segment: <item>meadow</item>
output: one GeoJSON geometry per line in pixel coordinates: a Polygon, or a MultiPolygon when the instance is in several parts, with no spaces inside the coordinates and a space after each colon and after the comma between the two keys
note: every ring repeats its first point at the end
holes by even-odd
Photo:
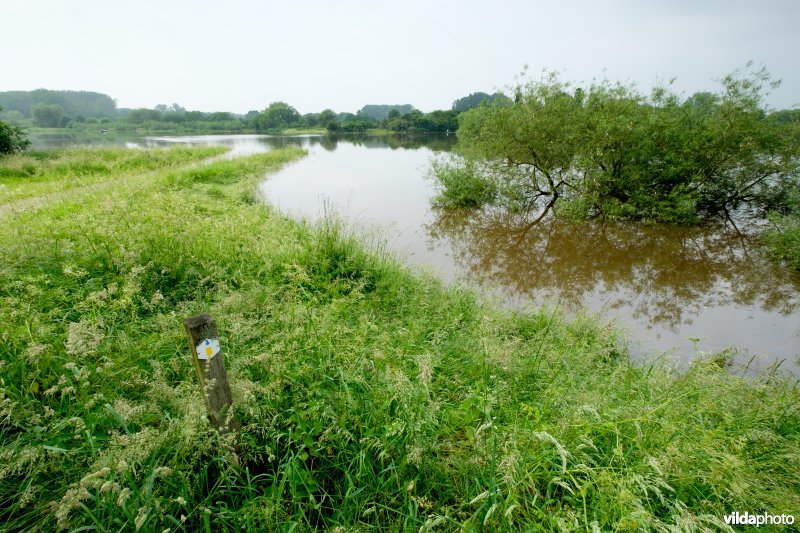
{"type": "Polygon", "coordinates": [[[800,392],[795,381],[774,370],[754,375],[730,366],[730,353],[703,354],[688,368],[674,369],[662,358],[632,363],[619,330],[597,315],[564,316],[558,309],[504,310],[479,301],[475,294],[411,270],[390,253],[333,218],[314,226],[282,216],[259,197],[257,182],[305,154],[298,148],[205,163],[218,150],[173,148],[169,150],[72,149],[0,159],[0,481],[0,530],[86,530],[197,531],[329,530],[541,531],[730,531],[722,515],[738,512],[800,515],[800,392]],[[216,317],[241,430],[238,444],[219,434],[208,423],[181,321],[202,311],[216,317]]]}

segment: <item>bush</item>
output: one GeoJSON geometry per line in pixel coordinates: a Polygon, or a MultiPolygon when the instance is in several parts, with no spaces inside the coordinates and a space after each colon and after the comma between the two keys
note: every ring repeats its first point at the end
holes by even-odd
{"type": "Polygon", "coordinates": [[[772,219],[776,226],[775,230],[765,233],[764,238],[767,245],[775,257],[786,262],[790,266],[795,269],[800,270],[800,217],[796,216],[773,216],[772,219]]]}
{"type": "Polygon", "coordinates": [[[30,141],[26,138],[22,129],[18,126],[14,126],[0,120],[0,156],[13,153],[24,150],[30,145],[30,141]]]}
{"type": "Polygon", "coordinates": [[[454,160],[448,162],[435,160],[432,164],[433,168],[432,176],[439,190],[433,201],[436,207],[447,208],[473,208],[493,202],[497,197],[497,188],[492,181],[479,173],[474,164],[468,161],[459,162],[454,160]]]}
{"type": "MultiPolygon", "coordinates": [[[[525,205],[553,206],[555,202],[581,200],[569,211],[591,217],[642,219],[691,225],[705,219],[732,217],[738,210],[759,214],[783,208],[789,191],[797,189],[796,177],[800,166],[800,130],[796,122],[772,119],[764,102],[766,88],[776,86],[764,69],[738,71],[722,79],[722,90],[717,93],[698,93],[686,99],[661,88],[648,97],[632,86],[604,82],[576,88],[552,75],[518,87],[513,106],[479,106],[459,115],[459,149],[467,160],[465,168],[477,165],[488,171],[493,181],[504,191],[515,189],[525,205]]],[[[473,187],[481,183],[456,179],[452,173],[440,179],[446,198],[452,185],[454,199],[472,198],[473,187]]]]}

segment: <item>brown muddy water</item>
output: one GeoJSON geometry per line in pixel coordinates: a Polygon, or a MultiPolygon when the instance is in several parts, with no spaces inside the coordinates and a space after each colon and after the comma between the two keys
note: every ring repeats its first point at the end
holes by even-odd
{"type": "Polygon", "coordinates": [[[303,146],[310,155],[270,177],[260,186],[266,200],[287,214],[313,221],[332,214],[344,218],[353,230],[388,247],[415,268],[430,270],[447,282],[476,289],[487,298],[517,309],[547,304],[571,314],[587,310],[612,321],[626,332],[635,358],[662,357],[683,366],[701,353],[732,349],[736,365],[758,369],[778,364],[782,370],[800,374],[800,275],[772,263],[754,236],[742,236],[730,227],[681,228],[625,223],[572,223],[551,219],[532,227],[524,217],[492,212],[443,212],[432,209],[430,201],[435,192],[429,176],[430,159],[451,149],[454,137],[418,137],[404,140],[393,137],[339,138],[313,136],[226,136],[160,137],[125,141],[130,145],[161,146],[175,143],[228,145],[236,156],[290,144],[303,146]]]}
{"type": "Polygon", "coordinates": [[[411,264],[430,269],[449,282],[473,287],[502,304],[521,309],[546,303],[573,314],[584,308],[613,320],[628,333],[635,357],[663,356],[682,366],[702,352],[714,352],[733,347],[737,364],[760,368],[783,361],[780,366],[797,373],[800,353],[800,276],[772,263],[755,237],[744,237],[730,227],[682,228],[636,224],[569,223],[551,219],[531,228],[528,219],[489,212],[443,212],[432,209],[430,201],[435,192],[429,176],[430,159],[450,147],[441,137],[430,145],[386,139],[324,141],[318,137],[301,140],[309,155],[263,183],[262,191],[268,201],[292,216],[316,220],[331,212],[350,221],[354,227],[383,241],[411,264]]]}

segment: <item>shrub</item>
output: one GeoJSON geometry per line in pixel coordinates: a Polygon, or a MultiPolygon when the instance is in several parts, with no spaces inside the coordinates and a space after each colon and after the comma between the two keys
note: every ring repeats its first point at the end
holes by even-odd
{"type": "Polygon", "coordinates": [[[477,172],[475,163],[453,159],[449,161],[436,160],[432,164],[432,176],[436,184],[438,191],[433,201],[435,206],[445,208],[474,208],[493,202],[497,197],[497,188],[491,180],[477,172]]]}

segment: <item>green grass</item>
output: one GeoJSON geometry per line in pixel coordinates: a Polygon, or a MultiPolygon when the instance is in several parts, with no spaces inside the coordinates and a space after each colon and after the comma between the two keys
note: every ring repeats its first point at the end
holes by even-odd
{"type": "Polygon", "coordinates": [[[436,279],[413,275],[388,253],[369,249],[341,224],[330,220],[315,228],[289,220],[259,202],[254,186],[265,174],[303,155],[299,149],[289,148],[241,159],[160,171],[106,190],[79,187],[32,212],[6,214],[0,229],[4,258],[0,265],[0,522],[6,530],[99,530],[194,531],[307,529],[520,530],[721,530],[723,514],[738,511],[800,514],[800,394],[794,384],[767,374],[744,379],[729,373],[724,355],[704,358],[680,373],[660,364],[631,365],[615,328],[590,315],[567,319],[547,308],[517,315],[480,305],[470,292],[444,288],[436,279]],[[208,426],[186,345],[181,320],[204,310],[217,318],[242,432],[239,456],[208,426]]]}
{"type": "Polygon", "coordinates": [[[324,134],[328,131],[324,128],[291,128],[285,129],[282,133],[286,135],[303,134],[324,134]]]}
{"type": "Polygon", "coordinates": [[[771,218],[775,225],[775,229],[764,233],[764,240],[766,244],[775,258],[786,263],[787,265],[796,270],[800,270],[800,216],[796,215],[792,216],[775,217],[771,218]]]}
{"type": "Polygon", "coordinates": [[[394,135],[398,133],[391,130],[380,128],[370,128],[366,130],[365,134],[374,136],[387,135],[394,135]]]}
{"type": "Polygon", "coordinates": [[[78,148],[56,151],[29,151],[0,159],[0,205],[7,204],[26,198],[44,196],[57,192],[137,175],[145,172],[183,165],[189,162],[202,160],[223,153],[226,149],[218,147],[205,147],[201,149],[189,149],[184,147],[156,150],[137,150],[118,147],[101,149],[78,148]]]}

